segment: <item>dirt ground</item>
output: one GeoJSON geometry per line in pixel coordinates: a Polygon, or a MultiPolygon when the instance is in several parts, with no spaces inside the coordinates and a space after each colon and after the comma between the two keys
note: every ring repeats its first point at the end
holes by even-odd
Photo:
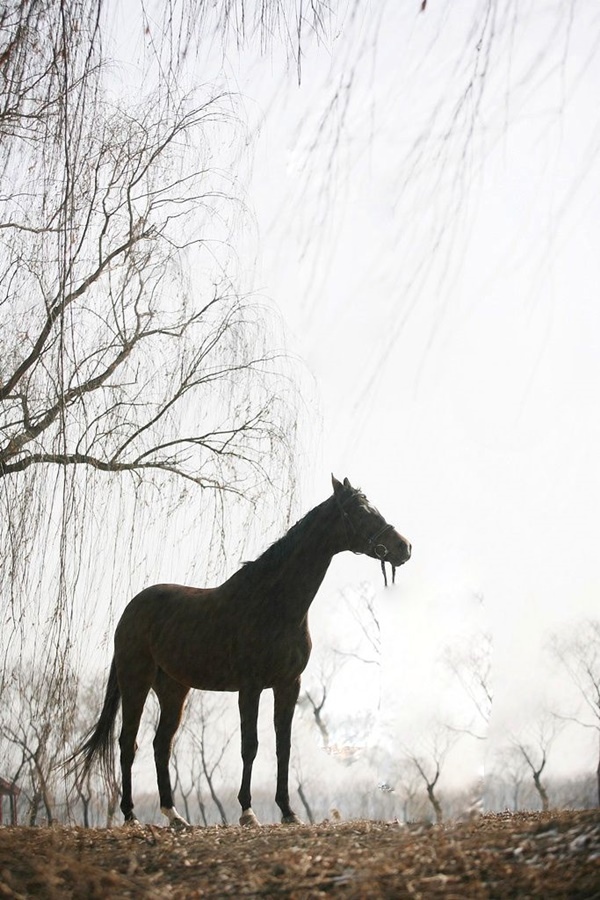
{"type": "Polygon", "coordinates": [[[304,826],[223,827],[193,828],[182,833],[156,826],[122,827],[110,829],[0,827],[0,897],[87,898],[121,898],[282,897],[295,899],[331,896],[346,898],[568,898],[600,898],[600,810],[541,813],[486,815],[473,821],[435,826],[360,821],[304,826]]]}

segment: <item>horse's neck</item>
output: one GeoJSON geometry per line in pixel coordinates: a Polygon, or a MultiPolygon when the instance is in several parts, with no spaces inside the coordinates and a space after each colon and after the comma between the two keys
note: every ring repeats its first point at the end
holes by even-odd
{"type": "Polygon", "coordinates": [[[331,506],[331,501],[325,501],[307,514],[302,521],[278,542],[277,559],[268,556],[269,551],[253,563],[236,573],[229,582],[234,589],[243,591],[248,598],[252,597],[261,606],[272,603],[276,607],[278,616],[286,614],[295,619],[304,617],[324,578],[333,556],[344,548],[342,535],[340,531],[340,522],[331,506]]]}
{"type": "Polygon", "coordinates": [[[285,610],[292,618],[304,618],[323,581],[334,555],[342,549],[336,527],[339,523],[336,516],[331,517],[331,504],[327,501],[314,509],[305,517],[301,534],[297,536],[291,536],[289,553],[283,555],[277,574],[274,597],[279,609],[285,610]]]}

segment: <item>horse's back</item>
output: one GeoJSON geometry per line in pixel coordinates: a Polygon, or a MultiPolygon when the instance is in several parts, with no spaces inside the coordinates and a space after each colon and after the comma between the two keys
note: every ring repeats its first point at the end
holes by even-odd
{"type": "Polygon", "coordinates": [[[219,604],[214,589],[204,589],[175,584],[156,584],[146,588],[133,597],[124,610],[116,628],[115,641],[119,643],[126,641],[151,640],[166,629],[174,628],[181,631],[213,615],[222,604],[219,604]]]}
{"type": "Polygon", "coordinates": [[[217,589],[203,589],[174,584],[157,584],[144,589],[131,600],[125,609],[115,631],[115,655],[117,666],[121,671],[147,665],[148,670],[159,668],[172,678],[190,687],[203,687],[209,689],[237,689],[237,679],[233,678],[231,644],[237,632],[235,609],[229,598],[217,589]]]}

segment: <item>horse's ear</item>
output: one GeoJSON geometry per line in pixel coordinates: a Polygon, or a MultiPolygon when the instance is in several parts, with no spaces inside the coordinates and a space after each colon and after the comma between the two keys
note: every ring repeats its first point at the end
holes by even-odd
{"type": "Polygon", "coordinates": [[[332,473],[332,483],[335,494],[342,493],[348,490],[353,490],[352,486],[349,481],[347,477],[344,479],[343,483],[337,480],[332,473]]]}

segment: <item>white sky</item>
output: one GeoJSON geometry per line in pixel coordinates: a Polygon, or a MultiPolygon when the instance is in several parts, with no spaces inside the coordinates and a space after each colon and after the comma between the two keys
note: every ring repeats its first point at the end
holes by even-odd
{"type": "MultiPolygon", "coordinates": [[[[575,617],[598,614],[598,572],[600,321],[600,113],[600,13],[594,0],[570,3],[499,4],[488,68],[486,31],[477,56],[471,29],[482,25],[484,3],[430,0],[425,13],[418,14],[419,3],[380,3],[381,19],[347,21],[331,47],[307,40],[300,88],[277,50],[260,60],[229,52],[225,68],[231,86],[241,91],[256,137],[248,194],[261,237],[256,287],[275,302],[285,322],[289,350],[304,361],[313,378],[319,409],[309,402],[299,462],[305,512],[330,493],[330,471],[357,484],[413,544],[413,560],[397,574],[398,587],[379,598],[390,647],[383,690],[397,691],[397,703],[430,704],[438,648],[484,621],[494,631],[496,712],[503,722],[520,721],[525,697],[542,698],[549,673],[536,666],[546,632],[575,617]],[[341,83],[332,111],[322,119],[320,137],[310,152],[319,121],[341,83]],[[484,596],[483,612],[473,600],[474,593],[484,596]],[[352,90],[342,87],[352,74],[352,90]]],[[[329,633],[343,587],[382,578],[375,562],[345,554],[335,561],[314,607],[315,632],[329,633]]],[[[199,59],[198,81],[209,79],[199,59]]]]}

